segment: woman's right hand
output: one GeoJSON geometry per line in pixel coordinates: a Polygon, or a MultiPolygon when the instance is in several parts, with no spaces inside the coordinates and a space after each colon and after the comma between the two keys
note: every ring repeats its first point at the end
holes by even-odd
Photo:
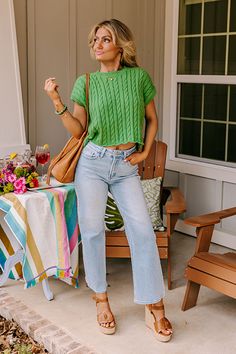
{"type": "Polygon", "coordinates": [[[59,100],[60,100],[60,96],[58,92],[58,87],[59,87],[55,80],[55,78],[49,78],[45,80],[44,90],[45,90],[47,94],[50,98],[52,101],[59,100]]]}

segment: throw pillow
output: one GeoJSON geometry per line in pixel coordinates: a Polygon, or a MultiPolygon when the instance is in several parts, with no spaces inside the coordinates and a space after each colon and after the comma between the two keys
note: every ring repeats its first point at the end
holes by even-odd
{"type": "Polygon", "coordinates": [[[161,177],[155,177],[157,178],[141,180],[141,182],[143,189],[149,213],[154,230],[159,231],[164,231],[165,229],[161,218],[160,209],[160,194],[162,179],[161,177]]]}
{"type": "MultiPolygon", "coordinates": [[[[142,180],[141,181],[142,186],[148,210],[154,230],[159,231],[164,231],[165,229],[160,214],[160,194],[162,179],[161,177],[157,177],[152,179],[142,180]]],[[[106,209],[105,214],[105,227],[106,231],[124,231],[124,224],[123,219],[116,204],[112,195],[109,191],[108,196],[106,209]]]]}

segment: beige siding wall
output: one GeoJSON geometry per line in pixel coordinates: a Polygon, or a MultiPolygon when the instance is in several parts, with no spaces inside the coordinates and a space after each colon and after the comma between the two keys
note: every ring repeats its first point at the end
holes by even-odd
{"type": "Polygon", "coordinates": [[[49,142],[53,155],[63,146],[68,136],[60,121],[54,114],[52,105],[43,90],[44,79],[50,76],[55,76],[60,84],[60,91],[64,101],[72,110],[72,104],[69,99],[72,86],[77,76],[87,71],[97,70],[97,63],[90,58],[87,42],[87,36],[93,24],[105,19],[115,17],[126,23],[133,32],[137,43],[139,63],[150,73],[156,85],[158,93],[156,101],[160,120],[160,130],[162,117],[163,56],[164,38],[164,2],[160,0],[42,0],[14,0],[20,64],[24,106],[28,140],[34,150],[36,144],[49,142]]]}

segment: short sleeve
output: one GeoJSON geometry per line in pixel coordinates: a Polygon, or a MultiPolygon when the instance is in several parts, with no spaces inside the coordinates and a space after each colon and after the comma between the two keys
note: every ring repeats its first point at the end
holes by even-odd
{"type": "Polygon", "coordinates": [[[78,77],[75,83],[71,93],[71,100],[77,103],[81,106],[86,107],[86,77],[87,76],[83,75],[79,77],[78,77]]]}
{"type": "Polygon", "coordinates": [[[156,93],[156,89],[148,73],[144,70],[143,71],[143,94],[145,106],[153,99],[156,93]]]}

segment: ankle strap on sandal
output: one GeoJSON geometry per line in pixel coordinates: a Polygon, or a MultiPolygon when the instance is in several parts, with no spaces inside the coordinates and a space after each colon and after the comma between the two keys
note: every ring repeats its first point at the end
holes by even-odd
{"type": "Polygon", "coordinates": [[[92,299],[95,300],[96,304],[101,303],[109,302],[108,301],[108,297],[107,296],[104,298],[103,299],[99,298],[95,295],[94,296],[93,294],[92,299]]]}
{"type": "Polygon", "coordinates": [[[147,305],[146,305],[150,311],[153,310],[164,310],[164,305],[163,304],[161,305],[153,304],[149,304],[147,305]]]}

